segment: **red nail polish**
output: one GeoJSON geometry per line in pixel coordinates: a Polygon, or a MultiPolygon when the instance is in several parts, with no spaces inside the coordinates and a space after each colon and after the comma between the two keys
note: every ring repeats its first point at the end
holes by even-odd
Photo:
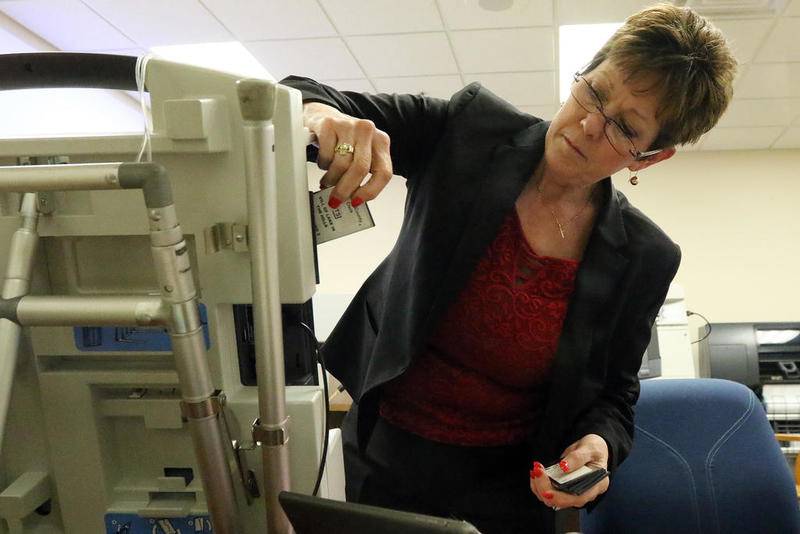
{"type": "Polygon", "coordinates": [[[535,478],[539,477],[538,476],[535,471],[536,470],[531,470],[530,473],[530,477],[531,479],[535,478]]]}
{"type": "Polygon", "coordinates": [[[540,478],[543,474],[544,476],[544,471],[541,467],[540,465],[536,465],[532,471],[532,473],[533,477],[538,478],[540,478]]]}
{"type": "Polygon", "coordinates": [[[565,472],[565,473],[569,471],[569,467],[568,463],[564,460],[562,460],[559,464],[559,465],[563,472],[565,472]]]}
{"type": "Polygon", "coordinates": [[[353,199],[352,197],[351,204],[353,208],[357,207],[363,203],[364,201],[362,198],[358,197],[354,197],[353,199]]]}
{"type": "Polygon", "coordinates": [[[341,205],[342,201],[336,197],[332,195],[331,195],[328,200],[328,204],[331,209],[336,209],[341,205]]]}
{"type": "Polygon", "coordinates": [[[552,499],[554,496],[554,494],[552,492],[546,491],[542,493],[542,495],[543,497],[548,500],[552,499]]]}

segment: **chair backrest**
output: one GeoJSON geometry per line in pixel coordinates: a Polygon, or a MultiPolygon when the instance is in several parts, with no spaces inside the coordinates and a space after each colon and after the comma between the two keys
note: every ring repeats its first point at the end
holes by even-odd
{"type": "Polygon", "coordinates": [[[686,380],[653,380],[644,382],[636,409],[634,445],[628,458],[612,477],[609,490],[591,513],[581,512],[581,529],[584,534],[637,533],[725,534],[736,532],[800,533],[800,513],[791,472],[776,440],[761,403],[749,389],[737,383],[715,379],[690,379],[686,380]]]}

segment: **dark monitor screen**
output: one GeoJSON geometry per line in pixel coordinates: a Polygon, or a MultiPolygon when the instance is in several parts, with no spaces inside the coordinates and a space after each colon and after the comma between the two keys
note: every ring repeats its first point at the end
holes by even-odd
{"type": "Polygon", "coordinates": [[[290,492],[280,492],[279,500],[297,534],[360,534],[369,533],[392,534],[481,534],[476,528],[467,522],[381,508],[377,507],[318,498],[290,492]]]}

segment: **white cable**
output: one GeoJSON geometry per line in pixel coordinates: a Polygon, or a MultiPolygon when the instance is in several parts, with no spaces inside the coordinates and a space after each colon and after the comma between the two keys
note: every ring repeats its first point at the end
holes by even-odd
{"type": "Polygon", "coordinates": [[[137,87],[140,105],[142,111],[144,124],[144,130],[142,144],[136,160],[137,162],[141,162],[144,154],[147,153],[146,162],[152,162],[151,135],[152,124],[148,119],[150,114],[145,102],[144,95],[147,65],[153,54],[148,53],[138,57],[136,62],[135,73],[137,87]]]}

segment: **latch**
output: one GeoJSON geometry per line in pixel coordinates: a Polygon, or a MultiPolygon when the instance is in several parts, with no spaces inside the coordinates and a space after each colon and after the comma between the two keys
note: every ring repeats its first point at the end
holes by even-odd
{"type": "Polygon", "coordinates": [[[248,505],[252,505],[253,501],[261,496],[256,476],[253,470],[249,469],[246,459],[245,451],[254,450],[257,446],[255,442],[245,443],[239,440],[232,439],[230,430],[225,411],[225,407],[227,403],[227,399],[223,391],[216,391],[214,397],[220,409],[219,416],[220,416],[226,441],[231,444],[235,460],[238,477],[243,488],[246,501],[248,505]]]}
{"type": "Polygon", "coordinates": [[[207,254],[217,253],[223,250],[232,250],[235,252],[244,252],[248,251],[247,234],[247,225],[235,223],[218,223],[204,230],[205,244],[205,250],[207,254]]]}

